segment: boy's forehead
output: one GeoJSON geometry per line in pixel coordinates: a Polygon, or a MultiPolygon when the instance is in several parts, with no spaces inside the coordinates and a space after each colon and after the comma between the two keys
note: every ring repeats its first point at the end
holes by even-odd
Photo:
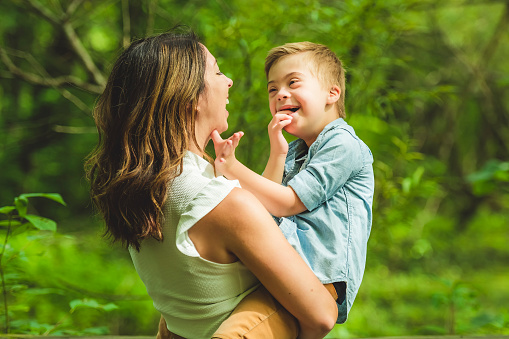
{"type": "Polygon", "coordinates": [[[292,75],[303,74],[309,72],[315,77],[315,64],[313,59],[309,57],[308,53],[304,52],[302,53],[293,54],[282,57],[273,64],[268,73],[268,81],[269,83],[275,80],[280,77],[287,77],[292,75]]]}

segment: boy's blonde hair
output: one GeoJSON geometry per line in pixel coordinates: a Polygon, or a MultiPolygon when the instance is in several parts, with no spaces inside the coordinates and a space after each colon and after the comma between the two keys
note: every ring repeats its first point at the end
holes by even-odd
{"type": "Polygon", "coordinates": [[[324,45],[305,41],[305,42],[288,43],[274,48],[270,50],[265,61],[265,71],[267,79],[270,70],[278,61],[287,56],[302,53],[306,53],[310,59],[314,64],[317,78],[321,81],[325,89],[335,85],[339,86],[341,91],[340,98],[336,103],[336,108],[340,118],[346,118],[344,101],[345,95],[345,71],[341,62],[334,52],[324,45]]]}

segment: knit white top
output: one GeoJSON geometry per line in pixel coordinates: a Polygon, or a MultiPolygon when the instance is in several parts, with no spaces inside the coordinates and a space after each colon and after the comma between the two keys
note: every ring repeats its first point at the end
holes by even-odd
{"type": "Polygon", "coordinates": [[[169,188],[167,201],[164,207],[163,241],[159,242],[152,238],[143,239],[139,253],[133,248],[129,249],[135,268],[146,287],[148,294],[152,298],[154,306],[165,318],[169,330],[181,336],[194,339],[209,338],[242,299],[259,285],[257,278],[240,262],[221,264],[209,261],[201,257],[188,235],[188,230],[198,221],[207,214],[225,198],[234,187],[240,187],[238,181],[231,181],[221,177],[215,177],[212,165],[194,153],[188,151],[184,158],[182,174],[175,178],[169,188]]]}

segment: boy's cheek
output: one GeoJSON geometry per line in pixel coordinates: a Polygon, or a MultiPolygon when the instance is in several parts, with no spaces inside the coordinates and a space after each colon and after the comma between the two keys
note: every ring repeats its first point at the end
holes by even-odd
{"type": "Polygon", "coordinates": [[[274,116],[276,113],[275,106],[270,103],[269,102],[269,107],[271,115],[274,116]]]}

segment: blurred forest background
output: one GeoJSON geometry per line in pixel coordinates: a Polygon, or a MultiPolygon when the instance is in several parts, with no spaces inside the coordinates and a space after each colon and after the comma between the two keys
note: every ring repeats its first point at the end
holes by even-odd
{"type": "Polygon", "coordinates": [[[91,207],[83,167],[84,159],[96,143],[97,136],[91,114],[95,102],[104,85],[113,60],[132,39],[167,30],[182,23],[196,31],[217,59],[222,71],[235,81],[230,93],[230,133],[239,130],[246,132],[237,153],[242,162],[260,172],[269,154],[266,127],[270,119],[263,66],[267,50],[283,43],[306,40],[326,44],[342,58],[347,68],[347,120],[374,152],[376,183],[373,224],[364,281],[347,323],[336,327],[328,338],[442,334],[509,334],[509,75],[509,2],[493,0],[345,0],[248,0],[1,0],[0,11],[0,206],[15,206],[0,209],[0,271],[3,283],[0,310],[0,328],[2,332],[44,334],[155,334],[158,317],[125,251],[101,238],[103,225],[91,207]],[[14,201],[21,193],[59,193],[66,202],[65,207],[47,199],[23,196],[14,201]],[[47,219],[24,218],[37,227],[19,221],[29,201],[28,213],[57,221],[56,233],[47,219]]]}

